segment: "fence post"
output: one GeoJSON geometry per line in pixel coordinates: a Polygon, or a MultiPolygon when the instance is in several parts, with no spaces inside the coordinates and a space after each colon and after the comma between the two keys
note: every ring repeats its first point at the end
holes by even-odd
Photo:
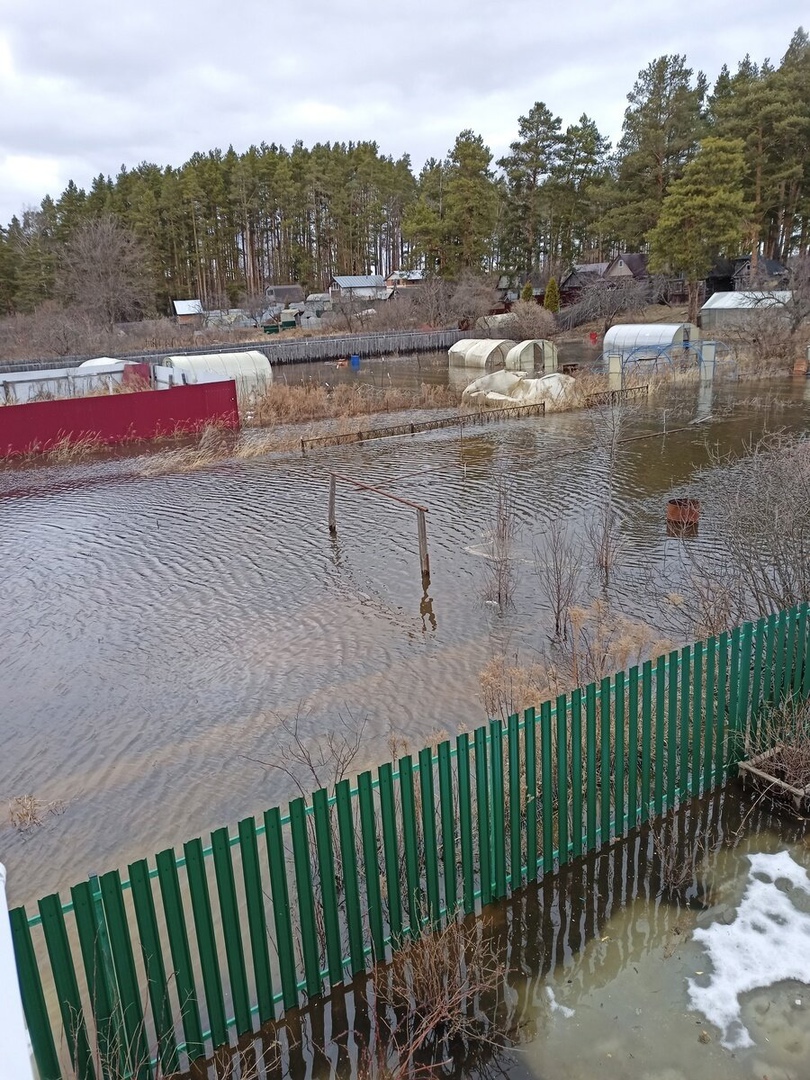
{"type": "Polygon", "coordinates": [[[7,905],[5,888],[6,872],[4,865],[0,862],[0,999],[2,1003],[0,1010],[0,1052],[2,1056],[2,1070],[4,1075],[19,1080],[34,1079],[31,1059],[32,1051],[23,1013],[10,925],[7,915],[7,905]]]}

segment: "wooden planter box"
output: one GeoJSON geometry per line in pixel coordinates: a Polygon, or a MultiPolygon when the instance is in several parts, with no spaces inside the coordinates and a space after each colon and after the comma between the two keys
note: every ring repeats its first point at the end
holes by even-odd
{"type": "Polygon", "coordinates": [[[799,817],[810,817],[810,784],[802,788],[798,788],[789,784],[775,775],[769,770],[773,768],[772,761],[782,749],[781,744],[746,761],[740,762],[738,768],[745,782],[749,782],[773,799],[790,807],[799,817]]]}

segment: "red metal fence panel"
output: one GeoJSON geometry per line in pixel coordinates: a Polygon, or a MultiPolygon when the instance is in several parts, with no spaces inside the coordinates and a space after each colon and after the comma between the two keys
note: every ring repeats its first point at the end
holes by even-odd
{"type": "Polygon", "coordinates": [[[180,386],[168,390],[148,391],[37,402],[0,407],[0,458],[47,451],[59,444],[72,444],[89,440],[104,445],[198,432],[208,425],[237,430],[240,425],[235,381],[180,386]]]}

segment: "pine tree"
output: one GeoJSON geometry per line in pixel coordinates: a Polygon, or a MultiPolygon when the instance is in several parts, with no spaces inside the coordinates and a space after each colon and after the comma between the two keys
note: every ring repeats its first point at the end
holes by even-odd
{"type": "Polygon", "coordinates": [[[555,277],[550,277],[545,291],[544,304],[545,309],[554,314],[559,312],[561,304],[559,287],[555,277]]]}
{"type": "Polygon", "coordinates": [[[743,140],[731,140],[709,137],[702,142],[699,153],[686,167],[682,178],[673,183],[663,204],[658,224],[648,234],[650,249],[649,269],[653,272],[681,273],[687,281],[689,301],[689,321],[696,322],[699,282],[705,278],[718,255],[734,256],[738,254],[746,226],[747,207],[742,186],[745,165],[743,140]]]}
{"type": "Polygon", "coordinates": [[[532,284],[530,280],[527,280],[521,292],[520,299],[525,302],[532,302],[534,298],[534,293],[532,284]]]}

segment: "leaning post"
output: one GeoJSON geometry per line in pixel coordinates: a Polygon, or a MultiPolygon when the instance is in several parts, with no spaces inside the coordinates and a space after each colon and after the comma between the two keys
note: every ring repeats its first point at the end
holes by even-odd
{"type": "Polygon", "coordinates": [[[421,572],[423,579],[429,579],[430,575],[429,557],[428,553],[425,510],[418,507],[416,511],[421,572]]]}
{"type": "Polygon", "coordinates": [[[334,536],[337,532],[336,523],[335,503],[336,499],[336,477],[333,472],[330,476],[330,486],[328,512],[328,525],[330,534],[334,536]]]}

